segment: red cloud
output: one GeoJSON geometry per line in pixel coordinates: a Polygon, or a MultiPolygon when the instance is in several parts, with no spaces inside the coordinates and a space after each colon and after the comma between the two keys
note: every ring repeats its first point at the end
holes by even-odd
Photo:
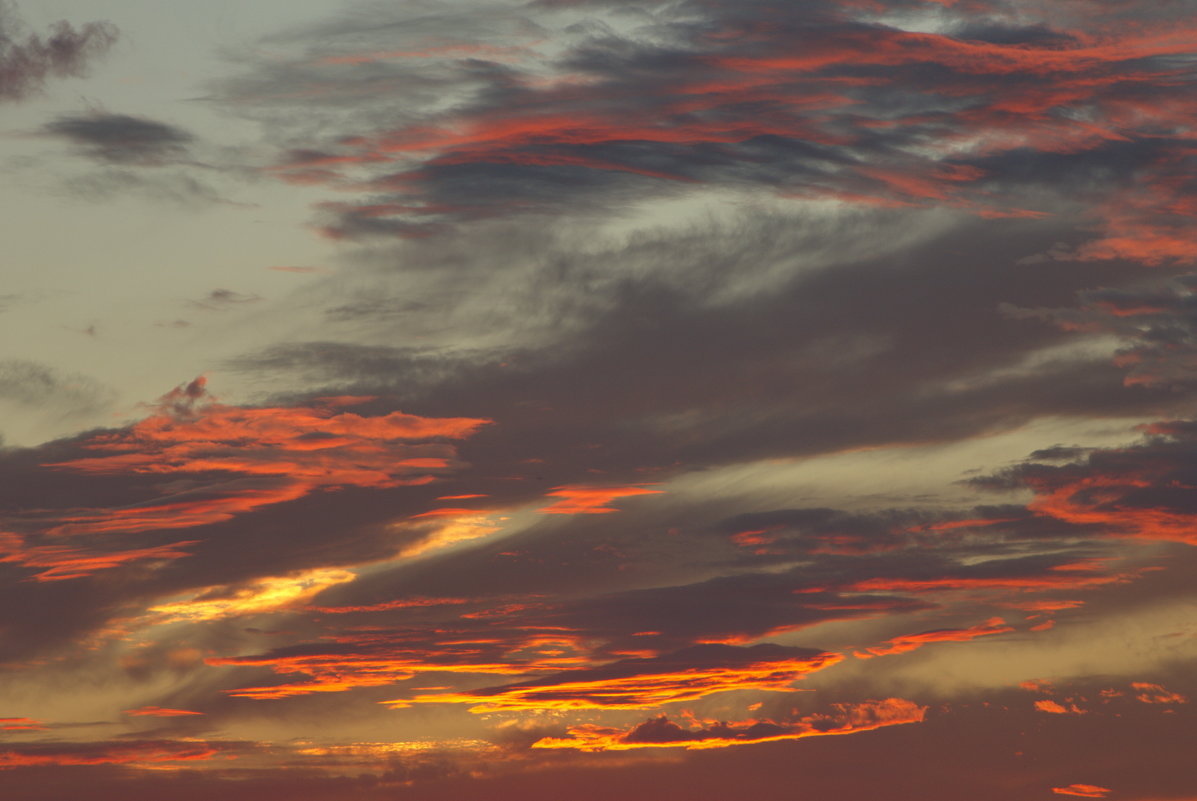
{"type": "Polygon", "coordinates": [[[1108,788],[1086,784],[1072,784],[1065,787],[1053,787],[1052,791],[1057,794],[1091,798],[1104,798],[1112,791],[1108,788]]]}
{"type": "Polygon", "coordinates": [[[45,730],[46,727],[39,721],[27,718],[0,718],[0,731],[34,731],[45,730]]]}
{"type": "Polygon", "coordinates": [[[639,486],[607,487],[578,485],[553,488],[547,495],[551,497],[558,497],[563,499],[541,509],[542,514],[602,514],[616,512],[607,505],[618,498],[649,494],[658,494],[663,491],[647,489],[639,486]]]}
{"type": "MultiPolygon", "coordinates": [[[[683,650],[667,656],[624,660],[600,667],[576,670],[518,684],[467,692],[422,696],[411,700],[418,703],[473,703],[471,711],[479,713],[522,710],[629,709],[649,709],[670,703],[696,700],[712,694],[737,690],[786,691],[803,676],[839,662],[843,657],[839,654],[765,645],[743,648],[720,645],[703,645],[683,650]]],[[[409,701],[391,702],[397,706],[407,706],[409,701]]]]}
{"type": "Polygon", "coordinates": [[[945,642],[964,642],[980,637],[1010,632],[1015,630],[1007,625],[1002,618],[994,617],[984,623],[964,629],[945,629],[933,630],[911,635],[907,635],[889,640],[888,645],[868,648],[863,652],[856,652],[857,658],[868,658],[911,651],[930,643],[945,642]]]}
{"type": "MultiPolygon", "coordinates": [[[[208,395],[202,377],[163,396],[153,415],[126,428],[94,435],[83,442],[83,447],[99,454],[46,465],[60,470],[99,475],[188,476],[185,488],[172,481],[165,495],[136,503],[75,509],[41,519],[41,536],[55,538],[102,534],[126,534],[192,527],[222,522],[257,509],[298,499],[316,491],[352,487],[385,488],[429,483],[454,466],[457,455],[452,441],[465,438],[490,421],[476,418],[428,418],[397,412],[368,416],[345,410],[374,399],[345,396],[322,398],[303,406],[247,408],[219,404],[208,395]]],[[[186,556],[189,541],[160,546],[104,550],[97,539],[86,548],[38,542],[31,538],[0,532],[0,560],[45,569],[35,577],[41,581],[72,579],[134,561],[174,559],[186,556]]]]}
{"type": "Polygon", "coordinates": [[[1132,682],[1131,686],[1136,692],[1136,699],[1143,703],[1154,704],[1182,704],[1188,702],[1188,698],[1181,694],[1167,690],[1160,685],[1144,682],[1132,682]]]}
{"type": "Polygon", "coordinates": [[[155,706],[147,706],[141,708],[130,710],[125,710],[123,714],[133,717],[140,717],[144,716],[155,717],[172,717],[202,715],[203,713],[187,710],[167,708],[163,708],[155,706]]]}
{"type": "Polygon", "coordinates": [[[1086,712],[1075,704],[1063,705],[1054,701],[1045,699],[1034,701],[1034,707],[1041,711],[1052,714],[1085,714],[1086,712]]]}
{"type": "Polygon", "coordinates": [[[0,532],[0,563],[8,562],[35,568],[45,568],[32,577],[41,582],[74,579],[132,562],[169,560],[189,556],[190,552],[184,549],[197,541],[186,541],[153,547],[106,552],[59,545],[26,546],[23,539],[16,535],[0,532]]]}
{"type": "Polygon", "coordinates": [[[767,720],[753,720],[736,723],[719,722],[696,729],[685,729],[663,716],[648,721],[628,731],[592,725],[571,727],[565,737],[545,737],[533,744],[533,748],[596,751],[664,748],[707,749],[816,736],[851,734],[890,726],[924,721],[926,708],[904,699],[891,698],[879,701],[868,701],[858,704],[836,704],[834,713],[811,715],[794,721],[779,723],[767,720]]]}
{"type": "Polygon", "coordinates": [[[585,647],[578,637],[566,631],[553,631],[550,636],[538,629],[491,632],[485,629],[451,628],[439,629],[386,630],[335,635],[333,645],[302,646],[254,656],[210,658],[204,661],[213,666],[265,666],[280,674],[303,674],[309,679],[266,686],[245,687],[227,691],[232,696],[259,699],[272,699],[319,693],[340,692],[359,687],[382,686],[402,681],[423,673],[451,673],[520,676],[557,671],[588,660],[578,655],[585,647]]]}
{"type": "Polygon", "coordinates": [[[218,744],[186,741],[142,741],[129,743],[61,744],[32,745],[16,749],[0,750],[0,770],[18,767],[39,766],[63,766],[129,764],[155,764],[209,760],[224,749],[218,744]]]}

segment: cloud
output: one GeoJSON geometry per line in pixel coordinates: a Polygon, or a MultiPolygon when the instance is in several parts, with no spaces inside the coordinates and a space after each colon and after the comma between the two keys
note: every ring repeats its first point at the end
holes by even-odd
{"type": "Polygon", "coordinates": [[[911,635],[906,635],[889,640],[886,645],[868,648],[855,654],[859,658],[867,658],[907,652],[917,649],[929,643],[948,642],[966,642],[980,637],[1011,632],[1015,630],[1006,624],[1003,619],[995,617],[982,624],[962,629],[945,629],[933,630],[911,635]]]}
{"type": "Polygon", "coordinates": [[[40,721],[27,718],[0,718],[0,730],[7,731],[39,731],[45,728],[40,721]]]}
{"type": "Polygon", "coordinates": [[[1166,689],[1160,685],[1148,682],[1133,682],[1131,686],[1137,692],[1136,699],[1144,703],[1155,704],[1174,704],[1187,703],[1188,699],[1183,695],[1166,689]]]}
{"type": "Polygon", "coordinates": [[[187,710],[174,709],[151,706],[147,706],[138,709],[130,710],[125,710],[123,714],[134,717],[172,717],[200,715],[204,713],[187,710]]]}
{"type": "Polygon", "coordinates": [[[98,434],[83,444],[84,450],[105,454],[50,463],[48,467],[92,475],[133,474],[163,475],[184,474],[224,476],[202,490],[194,489],[134,507],[85,511],[66,517],[47,532],[56,536],[185,528],[226,520],[261,506],[295,500],[319,488],[354,486],[381,488],[432,482],[436,473],[453,467],[452,446],[420,441],[463,439],[490,421],[464,418],[429,419],[395,412],[376,418],[340,410],[369,402],[370,398],[344,397],[321,399],[310,407],[249,409],[221,405],[206,396],[201,378],[184,388],[180,387],[162,399],[155,414],[124,430],[98,434]]]}
{"type": "Polygon", "coordinates": [[[144,419],[122,428],[97,430],[33,448],[0,452],[5,520],[0,532],[0,570],[6,572],[4,624],[21,647],[5,655],[12,661],[89,636],[111,637],[113,617],[146,623],[259,614],[306,603],[313,594],[353,575],[340,567],[388,559],[435,532],[400,528],[395,525],[434,506],[438,483],[465,464],[457,458],[456,445],[486,425],[486,419],[411,416],[370,397],[328,397],[281,406],[235,407],[214,400],[200,378],[165,395],[144,419]],[[352,490],[369,491],[369,497],[353,495],[352,490]],[[32,606],[34,614],[14,612],[32,606]]]}
{"type": "Polygon", "coordinates": [[[85,116],[62,116],[42,128],[45,133],[63,138],[75,145],[86,155],[98,161],[121,165],[156,166],[175,162],[186,155],[187,144],[194,138],[188,132],[165,123],[127,115],[96,112],[85,116]]]}
{"type": "Polygon", "coordinates": [[[23,406],[55,411],[64,417],[70,417],[94,414],[109,407],[113,403],[114,392],[95,379],[81,374],[64,373],[41,363],[20,359],[0,360],[0,401],[7,400],[23,406]]]}
{"type": "Polygon", "coordinates": [[[1182,488],[1195,455],[1194,440],[1197,428],[1191,421],[1175,420],[1143,426],[1146,436],[1138,443],[1123,448],[1095,449],[1080,460],[1061,465],[1031,462],[973,482],[979,486],[991,488],[1024,487],[1032,490],[1036,496],[1027,508],[1043,518],[1091,526],[1108,536],[1136,538],[1197,544],[1193,531],[1194,508],[1182,488]]]}
{"type": "Polygon", "coordinates": [[[1062,787],[1053,787],[1052,792],[1057,794],[1091,798],[1106,798],[1112,790],[1109,788],[1093,785],[1075,783],[1070,785],[1062,787]]]}
{"type": "Polygon", "coordinates": [[[90,22],[77,29],[65,21],[56,22],[45,36],[27,31],[13,3],[6,0],[0,6],[0,101],[17,101],[38,93],[51,78],[83,77],[87,74],[92,62],[105,54],[118,39],[117,27],[108,22],[90,22]]]}
{"type": "Polygon", "coordinates": [[[610,502],[622,497],[660,493],[660,490],[653,490],[640,487],[615,487],[570,486],[555,488],[546,494],[550,497],[558,497],[563,499],[541,509],[542,514],[603,514],[618,511],[608,506],[610,502]]]}
{"type": "Polygon", "coordinates": [[[45,766],[120,765],[153,765],[210,760],[235,748],[233,744],[199,741],[195,742],[142,740],[117,743],[40,743],[0,748],[0,770],[24,767],[45,766]]]}
{"type": "Polygon", "coordinates": [[[890,698],[879,701],[867,701],[856,704],[841,704],[830,714],[819,714],[780,723],[768,720],[733,723],[720,722],[697,729],[685,729],[664,716],[648,720],[631,730],[623,731],[597,726],[573,727],[565,737],[548,737],[535,742],[532,747],[542,749],[575,749],[585,751],[628,750],[644,748],[672,748],[705,749],[828,735],[841,735],[923,721],[927,708],[899,698],[890,698]]]}
{"type": "MultiPolygon", "coordinates": [[[[107,776],[124,797],[273,797],[301,773],[295,796],[537,797],[687,796],[793,796],[776,777],[801,774],[805,793],[857,797],[891,794],[932,799],[1029,797],[1082,778],[1160,798],[1189,791],[1153,776],[1191,728],[1191,689],[1159,666],[1102,684],[1123,694],[1013,689],[1024,669],[987,653],[1035,654],[1025,669],[1067,687],[1056,666],[1091,665],[1103,631],[1132,615],[1181,668],[1191,639],[1168,618],[1188,587],[1190,529],[1188,387],[1192,186],[1186,174],[1193,119],[1184,64],[1197,40],[1180,10],[1061,1],[1031,14],[1023,2],[449,3],[362,5],[260,42],[208,98],[259,122],[272,154],[255,173],[318,194],[316,226],[340,240],[341,268],[260,309],[304,325],[299,334],[231,365],[287,394],[240,406],[213,398],[202,379],[175,388],[134,422],[0,454],[0,624],[18,647],[4,656],[23,688],[96,686],[121,743],[172,743],[127,753],[109,743],[30,743],[22,775],[71,763],[87,778],[107,776]],[[137,774],[246,751],[256,758],[167,779],[137,774]],[[263,738],[259,749],[166,738],[215,730],[263,738]],[[953,478],[983,475],[1024,445],[1031,461],[961,485],[953,478]],[[1141,420],[1158,420],[1138,443],[1108,444],[1141,420]],[[825,699],[799,713],[794,696],[825,699]],[[912,652],[914,659],[843,659],[912,652]]],[[[201,141],[165,122],[110,113],[61,117],[44,128],[106,166],[100,184],[162,188],[188,178],[201,141]]],[[[200,290],[191,303],[215,311],[257,302],[251,288],[200,290]]],[[[52,720],[37,705],[13,710],[14,720],[52,720]]]]}
{"type": "Polygon", "coordinates": [[[429,3],[409,12],[374,9],[351,22],[332,20],[271,40],[275,58],[217,86],[215,95],[236,108],[259,102],[255,114],[288,146],[267,173],[280,179],[360,193],[360,199],[322,204],[320,227],[340,239],[417,238],[442,235],[459,224],[504,216],[602,216],[620,213],[630,202],[682,197],[711,187],[749,189],[783,198],[832,199],[896,208],[949,208],[990,219],[1043,217],[1077,205],[1065,186],[1086,186],[1101,162],[1123,181],[1143,180],[1149,191],[1128,190],[1117,202],[1091,206],[1099,233],[1074,253],[1085,259],[1131,258],[1164,264],[1194,258],[1182,228],[1192,188],[1166,166],[1184,157],[1180,144],[1193,119],[1171,65],[1197,48],[1197,36],[1187,24],[1131,6],[1104,7],[1100,13],[1043,22],[1005,3],[941,4],[934,31],[919,23],[919,5],[817,2],[797,7],[755,2],[639,6],[633,14],[607,3],[538,4],[534,16],[492,3],[429,3]],[[301,103],[311,112],[310,130],[297,135],[290,111],[301,103]],[[1026,169],[1029,155],[1050,166],[1035,176],[1026,169]],[[1158,216],[1161,197],[1169,199],[1170,217],[1158,216]],[[399,101],[388,107],[368,102],[382,96],[399,101]]]}
{"type": "Polygon", "coordinates": [[[201,300],[193,300],[188,303],[197,308],[209,311],[221,311],[236,307],[243,304],[252,303],[260,301],[261,297],[257,295],[241,293],[226,289],[215,289],[210,292],[201,300]]]}
{"type": "Polygon", "coordinates": [[[572,671],[516,684],[458,693],[418,696],[413,699],[390,702],[397,706],[407,706],[411,703],[472,703],[471,711],[480,714],[502,711],[532,710],[619,709],[648,709],[671,703],[697,700],[711,694],[739,690],[761,690],[784,691],[804,675],[827,667],[842,659],[842,655],[766,644],[744,648],[722,645],[697,646],[660,657],[622,660],[597,668],[572,671]]]}

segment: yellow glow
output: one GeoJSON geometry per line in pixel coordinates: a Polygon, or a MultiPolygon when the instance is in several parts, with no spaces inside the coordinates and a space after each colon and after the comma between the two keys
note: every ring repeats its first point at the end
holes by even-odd
{"type": "Polygon", "coordinates": [[[333,745],[305,748],[298,750],[299,754],[310,756],[343,756],[366,757],[384,757],[388,755],[450,750],[493,751],[498,750],[497,746],[482,740],[457,738],[449,740],[412,741],[390,742],[366,742],[341,745],[333,745]]]}
{"type": "Polygon", "coordinates": [[[320,568],[289,576],[267,577],[238,588],[210,587],[188,600],[151,607],[149,611],[162,615],[163,619],[153,621],[160,624],[205,621],[227,617],[273,611],[306,601],[328,587],[353,581],[357,575],[344,569],[320,568]]]}
{"type": "Polygon", "coordinates": [[[430,552],[443,549],[458,543],[486,537],[500,530],[486,515],[470,514],[445,520],[425,538],[403,549],[399,555],[406,557],[415,557],[430,552]]]}

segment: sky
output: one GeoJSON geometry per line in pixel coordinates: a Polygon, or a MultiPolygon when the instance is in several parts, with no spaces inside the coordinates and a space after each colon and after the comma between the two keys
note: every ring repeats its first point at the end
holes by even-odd
{"type": "Polygon", "coordinates": [[[5,799],[392,801],[844,798],[895,801],[1197,800],[1197,584],[1197,15],[1186,0],[316,0],[0,0],[0,205],[5,219],[0,287],[0,793],[5,799]]]}

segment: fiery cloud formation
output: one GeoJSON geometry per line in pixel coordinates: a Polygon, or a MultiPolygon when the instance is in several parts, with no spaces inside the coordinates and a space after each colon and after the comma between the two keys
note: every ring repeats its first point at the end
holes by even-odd
{"type": "Polygon", "coordinates": [[[1191,763],[1197,636],[1191,616],[1197,532],[1197,323],[1194,20],[1181,0],[636,0],[445,0],[184,5],[106,4],[111,23],[54,22],[49,9],[0,0],[0,95],[15,116],[0,141],[7,277],[0,304],[0,796],[17,801],[76,798],[340,801],[792,797],[1002,801],[1058,795],[1140,801],[1197,797],[1191,763]]]}
{"type": "Polygon", "coordinates": [[[1091,798],[1106,798],[1112,790],[1099,786],[1079,783],[1069,785],[1065,787],[1053,787],[1052,791],[1057,794],[1091,798]]]}
{"type": "Polygon", "coordinates": [[[645,748],[671,748],[706,749],[816,736],[848,734],[895,725],[922,722],[926,709],[903,699],[891,698],[880,701],[869,701],[855,705],[839,705],[835,713],[814,715],[792,722],[779,724],[772,721],[750,721],[732,724],[720,722],[695,730],[683,728],[664,716],[649,720],[626,732],[592,726],[571,729],[566,738],[545,738],[534,743],[533,748],[572,749],[586,751],[627,750],[645,748]]]}
{"type": "Polygon", "coordinates": [[[203,713],[186,710],[174,709],[148,706],[139,709],[131,710],[126,710],[124,714],[135,717],[175,717],[197,715],[203,714],[203,713]]]}
{"type": "Polygon", "coordinates": [[[41,766],[132,765],[144,766],[209,760],[217,756],[222,750],[218,745],[202,742],[189,743],[174,741],[143,741],[118,744],[69,744],[23,747],[18,750],[0,750],[0,769],[41,766]]]}
{"type": "MultiPolygon", "coordinates": [[[[649,709],[675,702],[694,701],[711,694],[736,690],[763,690],[784,691],[805,674],[822,669],[842,659],[838,654],[810,652],[769,645],[760,645],[742,649],[729,646],[699,646],[662,657],[618,661],[602,667],[569,672],[518,684],[470,692],[416,697],[414,702],[457,703],[473,704],[471,711],[478,713],[521,710],[561,709],[649,709]]],[[[395,705],[404,706],[407,702],[397,701],[395,705]]]]}
{"type": "Polygon", "coordinates": [[[608,505],[618,498],[641,495],[660,493],[660,490],[653,490],[640,487],[601,487],[574,486],[570,487],[560,487],[546,494],[552,497],[558,497],[562,499],[542,509],[543,514],[605,514],[618,511],[608,505]]]}
{"type": "Polygon", "coordinates": [[[948,642],[965,642],[980,637],[1010,632],[1015,630],[1007,625],[1002,618],[995,617],[981,624],[963,629],[943,629],[902,636],[889,640],[887,645],[869,648],[855,654],[859,659],[907,652],[931,643],[948,642]]]}

